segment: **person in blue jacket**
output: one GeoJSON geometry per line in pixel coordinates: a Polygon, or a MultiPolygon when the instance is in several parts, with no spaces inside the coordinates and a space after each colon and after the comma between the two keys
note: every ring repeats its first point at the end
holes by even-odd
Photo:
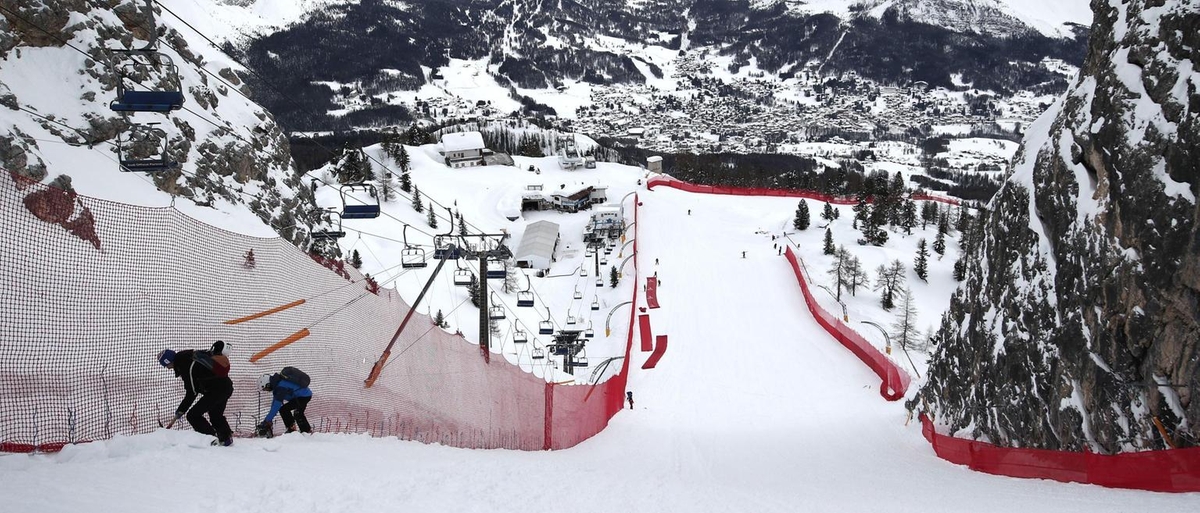
{"type": "Polygon", "coordinates": [[[259,385],[262,390],[272,392],[273,401],[269,412],[263,421],[258,427],[257,435],[268,437],[272,436],[272,423],[276,413],[280,414],[285,425],[287,433],[298,431],[305,433],[312,433],[311,427],[304,413],[307,406],[312,397],[312,392],[308,387],[289,380],[279,373],[271,375],[263,375],[259,381],[259,385]]]}

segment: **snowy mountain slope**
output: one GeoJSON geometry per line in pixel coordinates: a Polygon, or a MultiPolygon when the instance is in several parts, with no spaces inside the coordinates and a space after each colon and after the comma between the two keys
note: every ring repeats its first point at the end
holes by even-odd
{"type": "MultiPolygon", "coordinates": [[[[8,512],[49,513],[95,509],[141,512],[162,511],[165,489],[182,511],[276,511],[283,502],[294,512],[356,512],[381,510],[542,512],[679,511],[706,513],[750,510],[767,513],[803,511],[1010,512],[1191,511],[1193,495],[1151,493],[985,475],[938,460],[899,404],[879,400],[877,377],[817,327],[807,313],[787,263],[771,248],[770,234],[791,215],[795,200],[694,195],[668,189],[642,190],[639,218],[639,269],[662,277],[661,309],[650,311],[655,332],[671,337],[668,352],[655,370],[639,370],[647,355],[635,350],[631,364],[635,409],[619,412],[605,432],[565,451],[470,450],[354,435],[288,435],[271,440],[239,439],[231,448],[208,448],[208,437],[177,430],[70,447],[55,455],[0,455],[0,488],[8,512]],[[569,498],[546,492],[548,483],[569,483],[569,498]],[[464,479],[464,468],[484,478],[464,479]],[[277,469],[289,469],[284,480],[277,469]],[[207,485],[194,485],[200,475],[207,485]]],[[[487,193],[460,185],[452,170],[431,168],[419,182],[426,189],[454,189],[470,196],[487,193]]],[[[492,205],[458,201],[468,219],[486,219],[492,205]]],[[[614,185],[630,186],[637,170],[614,167],[611,171],[614,185]]],[[[478,181],[482,189],[503,182],[505,169],[485,169],[502,173],[478,181]]],[[[806,242],[799,252],[805,259],[819,258],[820,248],[806,242]]],[[[839,230],[839,243],[853,245],[853,230],[839,230]]],[[[557,287],[546,292],[569,293],[569,288],[557,287]]],[[[314,405],[324,397],[318,387],[314,405]]]]}
{"type": "Polygon", "coordinates": [[[846,19],[856,16],[870,16],[881,19],[890,9],[902,17],[948,28],[956,31],[981,33],[997,29],[1005,33],[1033,29],[1049,37],[1073,37],[1073,31],[1069,25],[1089,25],[1093,16],[1086,0],[1043,1],[1039,0],[759,0],[751,2],[752,6],[759,9],[771,8],[778,4],[784,4],[791,13],[827,13],[846,19]]]}
{"type": "MultiPolygon", "coordinates": [[[[209,220],[230,219],[221,225],[262,234],[256,226],[269,221],[281,235],[297,243],[305,240],[306,232],[295,228],[310,221],[311,192],[301,186],[292,170],[287,141],[270,114],[245,96],[249,91],[237,76],[239,66],[189,29],[174,30],[178,20],[159,11],[154,21],[144,15],[142,2],[112,2],[111,8],[96,3],[47,2],[37,5],[3,4],[0,86],[6,108],[0,111],[0,164],[12,171],[43,181],[65,174],[81,194],[138,204],[188,203],[187,210],[209,220]],[[127,58],[109,49],[145,46],[152,23],[158,27],[160,51],[177,65],[185,99],[183,109],[169,114],[139,113],[123,116],[108,108],[127,58]],[[130,124],[155,124],[166,133],[167,157],[181,163],[179,170],[154,176],[117,171],[116,139],[121,135],[132,158],[152,158],[161,153],[161,141],[156,137],[128,145],[130,124]]],[[[171,74],[150,68],[135,88],[170,87],[171,74]]]]}
{"type": "Polygon", "coordinates": [[[1192,307],[1200,297],[1200,257],[1196,221],[1200,174],[1195,155],[1200,139],[1195,109],[1200,72],[1195,57],[1194,27],[1200,18],[1191,2],[1115,1],[1098,7],[1088,58],[1071,90],[1031,128],[1005,186],[989,206],[991,213],[968,240],[967,282],[955,295],[937,336],[944,340],[931,365],[931,379],[920,396],[949,428],[1001,444],[1117,453],[1198,444],[1195,428],[1200,422],[1200,360],[1196,359],[1200,311],[1192,307]]]}

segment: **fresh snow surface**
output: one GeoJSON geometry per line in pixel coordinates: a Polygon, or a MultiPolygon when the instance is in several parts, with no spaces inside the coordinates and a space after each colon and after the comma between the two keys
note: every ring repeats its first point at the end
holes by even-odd
{"type": "MultiPolygon", "coordinates": [[[[230,448],[209,448],[209,438],[181,429],[67,447],[53,455],[0,454],[0,489],[5,512],[170,511],[305,512],[446,511],[579,512],[848,512],[1001,512],[1194,511],[1197,495],[1162,494],[985,475],[937,459],[901,404],[881,400],[876,376],[819,328],[807,312],[794,277],[769,236],[781,234],[792,218],[798,199],[695,195],[664,188],[646,192],[641,169],[601,163],[598,169],[570,173],[555,169],[554,159],[518,159],[520,166],[541,165],[542,175],[499,166],[453,171],[438,164],[430,146],[411,148],[414,183],[443,203],[455,203],[471,223],[486,229],[518,229],[533,219],[550,219],[563,225],[564,243],[578,237],[579,217],[543,211],[511,224],[495,210],[506,191],[534,179],[550,184],[604,180],[614,204],[628,191],[639,190],[639,266],[642,277],[656,273],[663,284],[657,293],[663,308],[650,311],[654,333],[669,335],[670,346],[656,370],[640,370],[647,355],[634,349],[629,386],[637,409],[619,412],[605,431],[573,448],[551,452],[463,449],[355,435],[290,435],[270,440],[240,439],[230,448]]],[[[368,222],[347,222],[346,247],[376,247],[380,263],[364,255],[364,271],[379,272],[396,262],[398,251],[379,238],[353,233],[361,228],[399,239],[399,223],[386,217],[368,222]]],[[[884,249],[857,247],[848,209],[834,225],[837,239],[870,267],[895,257],[909,264],[915,239],[894,233],[884,249]]],[[[932,266],[929,285],[910,276],[910,285],[921,299],[922,325],[937,317],[950,292],[950,257],[932,266]]],[[[825,280],[826,257],[820,254],[820,203],[809,201],[814,227],[792,236],[816,281],[825,280]]],[[[868,318],[887,323],[892,316],[873,306],[876,294],[862,291],[848,302],[852,322],[868,318]]],[[[543,296],[569,297],[573,282],[551,278],[536,285],[543,296]]],[[[409,223],[421,219],[402,199],[384,208],[409,223]]],[[[581,257],[562,252],[554,270],[577,266],[581,257]]],[[[332,191],[322,188],[318,199],[329,202],[332,191]]],[[[401,287],[410,300],[415,292],[407,282],[401,287]]],[[[623,345],[624,332],[610,337],[623,345]]]]}

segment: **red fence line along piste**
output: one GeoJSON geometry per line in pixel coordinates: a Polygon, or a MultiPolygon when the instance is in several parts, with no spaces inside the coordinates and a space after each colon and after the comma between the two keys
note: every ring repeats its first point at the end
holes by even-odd
{"type": "Polygon", "coordinates": [[[931,444],[938,457],[980,472],[1013,477],[1050,479],[1063,482],[1075,482],[1093,484],[1109,487],[1168,492],[1200,492],[1200,447],[1105,455],[1088,452],[1073,452],[1038,449],[1001,447],[981,441],[963,439],[937,433],[934,424],[925,414],[920,415],[923,434],[931,444]]]}
{"type": "Polygon", "coordinates": [[[895,401],[904,397],[911,380],[910,376],[868,342],[858,333],[844,324],[839,318],[821,308],[811,293],[801,265],[790,245],[786,250],[785,255],[793,270],[809,310],[819,325],[839,342],[853,353],[881,378],[880,395],[889,401],[895,401]]]}
{"type": "MultiPolygon", "coordinates": [[[[857,203],[857,198],[850,196],[836,196],[809,190],[791,189],[776,189],[744,187],[698,185],[665,176],[656,176],[648,180],[647,187],[650,191],[657,186],[664,186],[688,192],[710,194],[757,196],[790,197],[811,199],[838,205],[853,205],[857,203]]],[[[910,198],[916,201],[934,201],[950,205],[957,206],[961,204],[957,199],[941,197],[925,193],[913,193],[910,198]]]]}
{"type": "MultiPolygon", "coordinates": [[[[257,377],[291,364],[311,374],[315,396],[307,411],[315,431],[371,434],[468,448],[555,449],[571,447],[601,431],[622,406],[637,305],[631,309],[621,373],[598,385],[556,385],[500,359],[485,365],[475,343],[435,326],[428,316],[416,313],[375,386],[363,387],[371,362],[379,355],[409,307],[393,289],[374,287],[352,267],[335,273],[282,239],[250,237],[206,225],[173,208],[136,206],[81,196],[0,171],[0,228],[9,242],[0,257],[0,307],[6,318],[0,325],[0,451],[53,451],[69,444],[151,432],[174,411],[184,392],[180,380],[154,362],[160,349],[206,349],[218,338],[228,343],[234,391],[225,413],[236,435],[249,436],[270,405],[270,396],[257,391],[257,377]]],[[[636,271],[627,285],[637,295],[636,271]]]]}

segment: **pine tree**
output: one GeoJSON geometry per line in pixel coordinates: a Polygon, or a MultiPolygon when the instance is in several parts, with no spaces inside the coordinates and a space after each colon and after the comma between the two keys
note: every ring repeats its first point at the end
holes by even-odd
{"type": "Polygon", "coordinates": [[[471,303],[477,308],[481,305],[481,298],[480,283],[476,276],[472,273],[468,287],[469,295],[471,303]]]}
{"type": "Polygon", "coordinates": [[[953,266],[953,278],[955,281],[962,282],[965,278],[966,266],[965,261],[965,257],[960,257],[953,266]]]}
{"type": "Polygon", "coordinates": [[[850,268],[852,257],[844,247],[839,247],[835,255],[835,259],[827,273],[835,279],[836,289],[836,297],[840,302],[840,295],[842,290],[850,280],[850,268]]]}
{"type": "Polygon", "coordinates": [[[831,222],[837,218],[837,212],[830,203],[825,203],[821,216],[823,220],[824,218],[827,222],[831,222]]]}
{"type": "Polygon", "coordinates": [[[891,340],[899,344],[902,348],[907,349],[921,340],[921,334],[916,325],[918,321],[918,311],[911,290],[906,286],[903,290],[899,291],[899,308],[896,319],[892,326],[891,340]]]}
{"type": "Polygon", "coordinates": [[[914,263],[914,271],[920,279],[927,282],[928,270],[928,265],[927,261],[929,253],[927,247],[926,239],[922,238],[918,243],[917,254],[914,263]]]}
{"type": "Polygon", "coordinates": [[[922,229],[923,230],[927,228],[928,224],[936,222],[938,215],[938,203],[931,201],[925,201],[921,207],[922,229]]]}
{"type": "Polygon", "coordinates": [[[419,213],[423,213],[425,209],[424,208],[419,190],[415,186],[412,195],[412,206],[415,211],[419,213]]]}
{"type": "Polygon", "coordinates": [[[960,206],[957,210],[957,215],[955,221],[955,230],[961,232],[965,232],[970,226],[972,219],[971,214],[966,210],[960,206]]]}
{"type": "Polygon", "coordinates": [[[835,253],[836,249],[834,245],[832,235],[830,229],[826,227],[825,234],[823,250],[823,253],[827,255],[832,255],[835,253]]]}
{"type": "Polygon", "coordinates": [[[356,269],[360,269],[362,265],[362,260],[360,254],[356,248],[352,253],[350,260],[350,265],[356,269]]]}
{"type": "Polygon", "coordinates": [[[441,309],[439,309],[436,314],[433,320],[434,325],[444,329],[449,326],[441,309]]]}
{"type": "Polygon", "coordinates": [[[395,199],[397,195],[395,182],[390,171],[385,170],[378,174],[376,186],[379,194],[380,200],[385,202],[395,199]]]}
{"type": "Polygon", "coordinates": [[[809,209],[805,200],[800,200],[793,224],[794,228],[798,230],[806,230],[810,223],[809,209]]]}
{"type": "Polygon", "coordinates": [[[413,188],[410,175],[407,171],[403,171],[400,176],[400,189],[407,193],[411,192],[413,188]]]}
{"type": "Polygon", "coordinates": [[[459,234],[464,236],[467,232],[465,220],[461,213],[458,213],[457,215],[459,234]]]}
{"type": "Polygon", "coordinates": [[[395,158],[395,159],[403,174],[407,174],[409,170],[410,160],[408,153],[405,146],[397,143],[399,149],[395,158]]]}
{"type": "Polygon", "coordinates": [[[619,274],[615,266],[610,266],[610,287],[614,289],[617,285],[619,280],[619,274]]]}
{"type": "Polygon", "coordinates": [[[427,222],[430,227],[435,229],[438,228],[438,223],[437,218],[435,214],[435,210],[432,208],[430,208],[427,213],[427,222]]]}
{"type": "Polygon", "coordinates": [[[943,255],[944,256],[946,247],[945,246],[945,236],[944,232],[939,231],[932,246],[933,251],[939,255],[939,261],[943,255]]]}
{"type": "Polygon", "coordinates": [[[906,231],[906,235],[911,235],[917,221],[917,211],[915,203],[910,199],[904,201],[900,218],[900,224],[906,231]]]}

